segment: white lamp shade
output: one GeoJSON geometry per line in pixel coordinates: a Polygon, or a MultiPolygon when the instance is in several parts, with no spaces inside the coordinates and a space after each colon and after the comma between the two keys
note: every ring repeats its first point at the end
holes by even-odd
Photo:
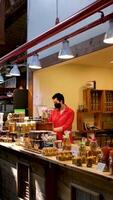
{"type": "Polygon", "coordinates": [[[69,46],[69,41],[68,40],[64,40],[62,44],[62,48],[59,52],[58,57],[60,59],[70,59],[74,57],[74,56],[69,46]]]}
{"type": "Polygon", "coordinates": [[[20,72],[18,68],[17,64],[14,64],[12,70],[11,68],[10,75],[13,76],[20,76],[20,72]]]}
{"type": "Polygon", "coordinates": [[[39,58],[39,55],[35,54],[32,58],[30,65],[29,63],[29,68],[34,69],[41,69],[42,68],[41,65],[39,58]]]}
{"type": "Polygon", "coordinates": [[[11,77],[12,75],[8,72],[4,75],[7,77],[11,77]]]}
{"type": "Polygon", "coordinates": [[[0,72],[0,83],[3,83],[4,81],[3,77],[0,72]]]}
{"type": "Polygon", "coordinates": [[[109,22],[109,27],[105,35],[103,42],[109,44],[113,44],[113,20],[112,18],[109,22]]]}

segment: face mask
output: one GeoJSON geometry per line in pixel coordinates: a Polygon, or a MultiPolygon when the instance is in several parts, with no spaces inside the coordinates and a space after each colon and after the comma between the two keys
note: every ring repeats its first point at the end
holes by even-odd
{"type": "Polygon", "coordinates": [[[56,103],[54,104],[55,108],[60,109],[61,108],[61,104],[60,103],[56,103]]]}

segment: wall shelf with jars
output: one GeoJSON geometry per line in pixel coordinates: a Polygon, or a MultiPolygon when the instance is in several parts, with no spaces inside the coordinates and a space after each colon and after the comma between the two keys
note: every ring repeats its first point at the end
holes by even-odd
{"type": "Polygon", "coordinates": [[[90,89],[88,88],[83,90],[83,109],[78,109],[77,114],[77,129],[83,131],[88,131],[102,129],[109,129],[113,128],[113,90],[104,90],[90,89]]]}

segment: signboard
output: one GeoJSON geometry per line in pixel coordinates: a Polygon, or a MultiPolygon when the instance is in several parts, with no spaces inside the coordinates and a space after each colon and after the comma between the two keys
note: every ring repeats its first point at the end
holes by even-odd
{"type": "Polygon", "coordinates": [[[5,1],[4,0],[0,0],[0,44],[4,44],[5,40],[5,25],[4,27],[5,23],[5,1]]]}
{"type": "Polygon", "coordinates": [[[105,168],[105,165],[107,164],[99,162],[96,168],[97,171],[99,172],[103,172],[105,168]]]}

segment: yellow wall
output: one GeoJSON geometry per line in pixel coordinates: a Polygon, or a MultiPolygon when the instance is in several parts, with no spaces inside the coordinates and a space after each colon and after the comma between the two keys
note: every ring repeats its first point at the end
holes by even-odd
{"type": "MultiPolygon", "coordinates": [[[[63,93],[65,97],[65,102],[72,108],[76,111],[78,107],[78,105],[82,104],[82,91],[87,81],[96,80],[97,89],[112,89],[113,91],[113,70],[110,68],[101,68],[89,66],[80,66],[72,64],[68,64],[60,65],[62,64],[59,65],[50,67],[37,71],[36,70],[33,74],[33,78],[34,80],[33,84],[34,92],[33,90],[34,96],[34,115],[35,117],[37,115],[36,110],[36,105],[47,105],[49,108],[53,106],[51,97],[54,93],[59,92],[63,93]]],[[[76,127],[76,118],[75,116],[75,121],[73,125],[74,131],[76,127]]]]}

